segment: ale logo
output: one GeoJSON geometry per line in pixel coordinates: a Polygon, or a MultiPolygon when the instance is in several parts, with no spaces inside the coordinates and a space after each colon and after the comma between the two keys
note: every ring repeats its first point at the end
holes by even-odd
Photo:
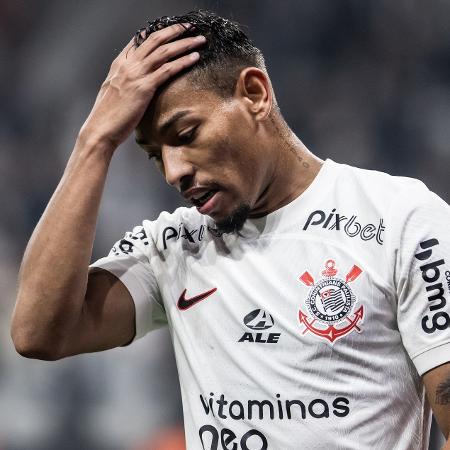
{"type": "Polygon", "coordinates": [[[277,343],[281,334],[282,333],[267,333],[261,332],[274,326],[274,321],[272,316],[267,312],[261,309],[256,309],[246,315],[243,320],[244,324],[250,329],[257,332],[245,332],[237,342],[248,342],[264,344],[277,343]]]}
{"type": "Polygon", "coordinates": [[[249,328],[253,330],[265,330],[272,327],[274,323],[273,317],[265,311],[261,309],[257,309],[247,314],[244,318],[244,324],[249,328]]]}

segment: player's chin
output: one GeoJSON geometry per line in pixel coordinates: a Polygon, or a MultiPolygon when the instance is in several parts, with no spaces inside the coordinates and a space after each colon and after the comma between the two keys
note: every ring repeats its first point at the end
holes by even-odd
{"type": "Polygon", "coordinates": [[[250,206],[246,203],[241,203],[226,215],[221,217],[212,217],[214,220],[217,228],[220,232],[225,233],[230,233],[239,232],[242,228],[244,226],[245,222],[249,216],[251,210],[250,206]]]}
{"type": "Polygon", "coordinates": [[[213,219],[216,225],[217,229],[224,233],[233,233],[241,230],[250,213],[251,209],[248,203],[245,202],[230,191],[220,189],[215,192],[203,205],[196,205],[198,212],[202,214],[207,215],[213,219]]]}

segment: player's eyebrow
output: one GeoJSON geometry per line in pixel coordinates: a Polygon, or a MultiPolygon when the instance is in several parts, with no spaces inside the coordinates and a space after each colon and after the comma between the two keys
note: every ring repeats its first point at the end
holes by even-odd
{"type": "MultiPolygon", "coordinates": [[[[162,135],[166,134],[171,127],[179,120],[191,112],[190,110],[182,110],[173,114],[173,115],[163,122],[159,128],[159,134],[162,135]]],[[[154,145],[140,140],[136,138],[135,137],[135,142],[142,147],[157,147],[154,145]]]]}
{"type": "Polygon", "coordinates": [[[173,115],[163,122],[159,128],[159,135],[163,135],[180,119],[191,112],[190,110],[182,110],[173,114],[173,115]]]}

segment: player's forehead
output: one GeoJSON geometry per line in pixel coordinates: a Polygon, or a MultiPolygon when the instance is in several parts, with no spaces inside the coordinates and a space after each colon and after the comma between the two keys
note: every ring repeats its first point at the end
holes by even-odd
{"type": "Polygon", "coordinates": [[[163,125],[168,123],[173,119],[185,117],[192,115],[205,115],[220,102],[220,97],[210,89],[202,88],[190,80],[186,75],[175,80],[169,84],[155,96],[139,125],[136,129],[136,140],[142,140],[141,138],[156,136],[163,125]]]}

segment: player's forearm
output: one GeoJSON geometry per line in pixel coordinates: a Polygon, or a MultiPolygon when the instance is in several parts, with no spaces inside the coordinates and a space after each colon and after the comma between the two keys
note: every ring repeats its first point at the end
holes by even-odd
{"type": "Polygon", "coordinates": [[[107,76],[100,89],[93,107],[84,125],[64,175],[29,243],[22,264],[17,301],[12,323],[11,333],[17,350],[27,356],[48,359],[58,358],[82,314],[87,284],[88,265],[90,261],[99,206],[109,164],[113,152],[133,131],[140,122],[156,91],[173,76],[194,64],[199,58],[199,53],[191,51],[205,43],[205,38],[189,37],[171,42],[190,28],[179,24],[157,31],[137,49],[133,37],[113,62],[107,76]]]}
{"type": "Polygon", "coordinates": [[[17,351],[25,356],[47,359],[58,358],[58,349],[68,331],[72,328],[80,316],[86,290],[88,266],[90,262],[100,201],[113,149],[108,145],[80,135],[63,176],[29,242],[23,260],[20,273],[17,299],[12,321],[11,332],[17,351]]]}

